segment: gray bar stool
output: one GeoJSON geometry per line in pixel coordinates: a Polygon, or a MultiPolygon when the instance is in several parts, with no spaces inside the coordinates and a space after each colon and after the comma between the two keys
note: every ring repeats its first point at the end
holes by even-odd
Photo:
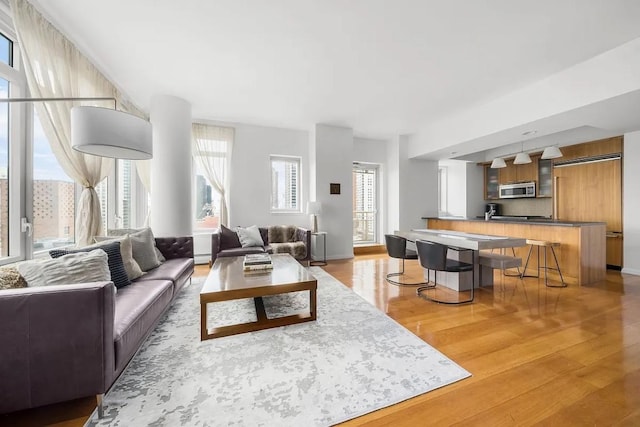
{"type": "Polygon", "coordinates": [[[564,281],[557,258],[556,253],[554,248],[560,246],[560,243],[554,242],[530,239],[526,239],[526,244],[530,245],[528,253],[521,277],[540,277],[540,269],[544,270],[545,287],[565,287],[567,286],[564,281]],[[537,252],[537,275],[525,275],[532,251],[535,245],[537,252]],[[561,285],[549,285],[548,283],[547,270],[554,270],[558,272],[561,281],[561,285]],[[550,267],[547,262],[547,249],[550,249],[554,259],[556,267],[550,267]],[[540,266],[540,248],[542,247],[544,251],[544,264],[540,266]]]}

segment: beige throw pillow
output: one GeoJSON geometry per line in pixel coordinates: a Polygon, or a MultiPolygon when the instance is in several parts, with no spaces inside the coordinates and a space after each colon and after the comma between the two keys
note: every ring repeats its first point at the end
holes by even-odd
{"type": "Polygon", "coordinates": [[[93,240],[97,243],[90,247],[100,247],[100,245],[110,241],[116,240],[120,241],[120,249],[123,262],[129,280],[133,280],[143,275],[144,273],[137,262],[133,257],[133,249],[131,240],[129,234],[120,237],[110,236],[95,236],[93,240]]]}
{"type": "Polygon", "coordinates": [[[96,249],[89,252],[80,252],[67,254],[58,258],[32,261],[28,261],[17,265],[18,272],[23,276],[27,283],[28,287],[71,284],[106,281],[110,281],[111,277],[107,259],[107,255],[102,249],[96,249]]]}

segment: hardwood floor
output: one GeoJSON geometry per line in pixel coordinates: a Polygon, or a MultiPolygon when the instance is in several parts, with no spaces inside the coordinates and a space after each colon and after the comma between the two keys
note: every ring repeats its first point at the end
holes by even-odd
{"type": "MultiPolygon", "coordinates": [[[[332,261],[324,269],[428,343],[472,373],[473,377],[347,422],[345,426],[489,425],[508,425],[640,425],[640,277],[608,270],[606,280],[590,286],[547,289],[542,280],[531,278],[519,279],[496,274],[494,287],[479,290],[474,303],[461,306],[445,306],[422,300],[415,295],[415,287],[396,287],[385,282],[385,273],[399,270],[399,261],[380,254],[358,256],[352,260],[332,261]]],[[[23,426],[51,425],[69,427],[82,426],[94,407],[93,399],[82,400],[0,416],[0,425],[23,426]]],[[[406,262],[407,281],[421,279],[421,271],[415,262],[406,262]]],[[[197,266],[196,275],[206,275],[207,266],[197,266]]]]}

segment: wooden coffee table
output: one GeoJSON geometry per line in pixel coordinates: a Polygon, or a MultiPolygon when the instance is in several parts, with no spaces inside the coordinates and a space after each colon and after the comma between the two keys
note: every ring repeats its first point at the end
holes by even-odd
{"type": "Polygon", "coordinates": [[[301,265],[294,258],[287,254],[275,254],[271,256],[274,269],[263,273],[251,273],[247,274],[243,272],[243,257],[224,257],[216,259],[200,293],[201,315],[201,340],[209,339],[316,320],[316,304],[317,280],[301,265]],[[209,329],[207,323],[207,304],[209,303],[254,297],[257,317],[257,321],[242,324],[219,327],[209,329]],[[297,291],[309,291],[310,300],[308,313],[297,314],[268,320],[264,307],[262,296],[281,294],[297,291]]]}

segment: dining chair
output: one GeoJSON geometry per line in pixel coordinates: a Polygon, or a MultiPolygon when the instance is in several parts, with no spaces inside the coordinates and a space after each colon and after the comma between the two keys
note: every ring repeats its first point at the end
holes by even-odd
{"type": "Polygon", "coordinates": [[[449,250],[461,251],[472,251],[472,259],[475,256],[472,250],[460,248],[451,247],[437,243],[421,240],[416,240],[416,246],[420,264],[425,269],[427,269],[427,283],[429,283],[430,275],[430,270],[434,270],[434,283],[423,287],[419,287],[416,292],[419,297],[438,303],[454,305],[473,302],[474,298],[474,287],[475,279],[474,264],[451,259],[447,256],[449,250]],[[437,284],[437,271],[460,273],[471,271],[472,275],[470,298],[462,301],[448,301],[429,296],[426,291],[431,290],[435,291],[437,284]]]}
{"type": "Polygon", "coordinates": [[[416,252],[407,248],[407,239],[398,235],[385,234],[385,241],[388,254],[391,258],[402,259],[402,269],[400,272],[390,273],[386,274],[386,279],[389,283],[400,286],[416,286],[425,285],[428,283],[423,281],[414,283],[402,282],[390,279],[392,277],[403,276],[405,273],[405,260],[417,260],[418,256],[416,252]]]}

